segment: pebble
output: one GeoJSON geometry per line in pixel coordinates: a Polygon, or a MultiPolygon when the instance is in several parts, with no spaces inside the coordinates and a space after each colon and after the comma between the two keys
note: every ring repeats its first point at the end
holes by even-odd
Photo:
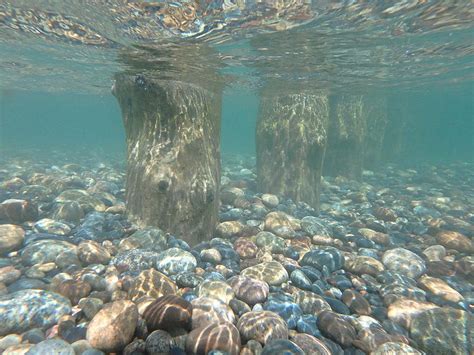
{"type": "Polygon", "coordinates": [[[269,292],[269,286],[266,282],[258,280],[243,276],[236,276],[227,281],[232,288],[236,298],[243,301],[251,307],[258,303],[263,303],[267,299],[269,292]]]}
{"type": "Polygon", "coordinates": [[[24,230],[19,226],[11,224],[0,224],[0,255],[3,255],[18,249],[23,243],[25,234],[24,230]]]}
{"type": "Polygon", "coordinates": [[[316,269],[321,271],[325,267],[331,272],[338,270],[343,268],[345,260],[343,255],[337,248],[328,247],[324,249],[318,249],[307,252],[302,258],[300,262],[301,266],[310,266],[316,269]]]}
{"type": "Polygon", "coordinates": [[[27,355],[44,355],[48,354],[63,355],[75,355],[73,347],[65,341],[61,339],[47,339],[33,346],[28,350],[27,355]]]}
{"type": "Polygon", "coordinates": [[[138,309],[134,303],[126,300],[121,300],[106,305],[96,314],[87,327],[87,340],[93,348],[99,349],[105,352],[116,352],[122,350],[132,340],[138,320],[138,309]]]}
{"type": "Polygon", "coordinates": [[[356,338],[357,334],[353,326],[341,316],[333,312],[329,311],[322,311],[318,316],[318,326],[322,333],[329,338],[335,341],[344,347],[349,347],[356,338]]]}
{"type": "Polygon", "coordinates": [[[153,269],[142,271],[136,278],[135,278],[128,292],[128,298],[133,301],[134,301],[144,296],[149,296],[155,298],[170,294],[175,294],[177,291],[177,287],[175,283],[169,278],[165,275],[153,269]]]}
{"type": "Polygon", "coordinates": [[[242,276],[245,276],[266,282],[267,283],[272,286],[278,286],[287,281],[288,281],[289,277],[288,273],[283,266],[279,263],[275,261],[269,261],[271,262],[266,262],[244,269],[241,273],[242,276]]]}
{"type": "Polygon", "coordinates": [[[228,322],[224,322],[220,323],[211,323],[195,329],[188,334],[186,338],[186,352],[190,354],[211,354],[209,353],[217,354],[217,352],[230,355],[239,355],[241,347],[241,340],[239,332],[233,324],[228,322]]]}
{"type": "Polygon", "coordinates": [[[324,341],[313,336],[308,334],[296,334],[291,337],[291,341],[301,348],[305,354],[331,355],[333,354],[330,348],[326,345],[324,341]]]}
{"type": "Polygon", "coordinates": [[[290,340],[282,339],[276,339],[270,341],[265,345],[261,354],[264,355],[282,354],[293,355],[305,355],[304,351],[297,345],[290,340]]]}
{"type": "Polygon", "coordinates": [[[21,254],[22,261],[24,265],[31,266],[35,264],[39,264],[43,263],[54,262],[59,254],[63,252],[69,252],[77,254],[77,247],[73,244],[65,241],[51,240],[40,240],[27,245],[22,251],[21,254]]]}
{"type": "Polygon", "coordinates": [[[409,328],[413,320],[421,313],[439,307],[432,303],[406,299],[401,299],[389,305],[387,313],[389,319],[407,329],[409,328]]]}
{"type": "Polygon", "coordinates": [[[197,292],[199,297],[204,297],[215,298],[221,301],[226,304],[229,304],[230,300],[234,298],[234,292],[231,286],[226,283],[222,281],[204,280],[199,286],[197,292]]]}
{"type": "Polygon", "coordinates": [[[171,248],[157,255],[156,269],[161,272],[168,276],[175,275],[181,273],[188,272],[192,272],[196,268],[197,264],[196,258],[189,252],[178,248],[171,248]]]}
{"type": "Polygon", "coordinates": [[[170,353],[175,346],[175,341],[171,335],[165,331],[161,330],[156,330],[151,332],[146,339],[145,348],[147,354],[165,354],[170,353]]]}
{"type": "Polygon", "coordinates": [[[385,267],[392,271],[405,275],[412,278],[417,278],[421,275],[426,272],[426,267],[425,263],[421,257],[410,251],[406,249],[402,248],[397,248],[386,251],[383,255],[382,262],[385,267]]]}
{"type": "Polygon", "coordinates": [[[57,323],[60,317],[65,314],[69,314],[71,310],[71,306],[69,300],[62,296],[52,292],[40,290],[21,290],[0,297],[0,336],[18,332],[23,332],[36,327],[50,327],[57,323]]]}
{"type": "Polygon", "coordinates": [[[213,298],[203,297],[199,297],[191,301],[192,307],[192,329],[198,328],[206,324],[211,323],[229,322],[234,324],[236,320],[234,313],[230,307],[226,304],[217,299],[213,298]]]}
{"type": "Polygon", "coordinates": [[[107,264],[111,261],[111,256],[109,252],[102,246],[98,242],[92,241],[85,241],[80,243],[77,248],[77,254],[80,261],[86,265],[93,264],[107,264]]]}
{"type": "Polygon", "coordinates": [[[149,304],[143,314],[143,318],[145,319],[148,330],[151,331],[158,330],[173,331],[177,329],[190,329],[191,325],[193,309],[191,303],[175,295],[168,295],[157,298],[156,300],[149,304]]]}
{"type": "Polygon", "coordinates": [[[279,316],[275,313],[270,311],[260,311],[256,312],[250,312],[243,315],[239,320],[237,324],[237,327],[245,343],[250,340],[255,340],[264,345],[268,342],[275,339],[288,339],[288,328],[286,322],[279,316]]]}

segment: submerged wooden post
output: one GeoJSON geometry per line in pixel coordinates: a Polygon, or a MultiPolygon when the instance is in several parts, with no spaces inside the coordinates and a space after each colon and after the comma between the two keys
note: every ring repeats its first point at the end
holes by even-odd
{"type": "Polygon", "coordinates": [[[290,197],[295,201],[304,201],[319,211],[320,180],[326,145],[326,129],[329,112],[327,96],[310,95],[304,93],[281,95],[261,95],[260,108],[256,133],[258,190],[290,197]]]}
{"type": "Polygon", "coordinates": [[[383,154],[382,153],[388,121],[388,109],[387,98],[384,96],[368,96],[364,98],[364,114],[366,122],[366,132],[364,146],[364,155],[363,168],[368,169],[373,169],[381,162],[383,154]]]}
{"type": "Polygon", "coordinates": [[[130,219],[140,226],[151,225],[176,234],[191,244],[210,238],[217,222],[220,178],[220,95],[193,84],[178,81],[153,79],[140,75],[118,74],[113,88],[113,92],[121,107],[126,134],[128,163],[126,196],[127,210],[130,219]]]}
{"type": "Polygon", "coordinates": [[[324,166],[324,174],[335,176],[339,175],[358,180],[361,176],[364,159],[364,149],[366,133],[366,120],[363,109],[363,97],[354,95],[343,95],[339,97],[332,98],[328,134],[328,144],[324,166]]]}

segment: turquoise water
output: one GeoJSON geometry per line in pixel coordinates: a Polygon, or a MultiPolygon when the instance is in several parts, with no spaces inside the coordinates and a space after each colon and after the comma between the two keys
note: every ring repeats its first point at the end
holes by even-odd
{"type": "Polygon", "coordinates": [[[207,354],[211,355],[326,354],[348,355],[429,354],[474,354],[474,7],[470,1],[184,0],[175,1],[71,0],[0,0],[0,354],[207,354]]]}

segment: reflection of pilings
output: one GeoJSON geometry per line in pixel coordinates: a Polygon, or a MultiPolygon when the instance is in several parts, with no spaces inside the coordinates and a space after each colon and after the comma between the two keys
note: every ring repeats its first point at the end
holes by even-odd
{"type": "Polygon", "coordinates": [[[326,128],[328,120],[329,110],[327,97],[301,93],[299,94],[275,95],[262,95],[256,133],[258,187],[260,191],[273,193],[289,197],[296,201],[303,201],[318,209],[321,172],[326,146],[326,128]]]}
{"type": "Polygon", "coordinates": [[[388,120],[388,111],[387,98],[384,96],[375,96],[368,96],[364,97],[364,103],[363,110],[366,123],[366,134],[364,148],[364,157],[363,168],[372,169],[377,166],[377,164],[381,162],[382,156],[382,151],[388,120]]]}
{"type": "Polygon", "coordinates": [[[333,176],[340,175],[356,179],[361,177],[366,129],[366,124],[363,109],[363,97],[355,95],[343,95],[339,97],[332,98],[330,119],[328,133],[328,144],[324,166],[324,173],[333,176]]]}
{"type": "Polygon", "coordinates": [[[219,147],[220,131],[220,95],[192,84],[175,81],[153,79],[142,75],[123,75],[116,75],[116,82],[113,91],[121,106],[127,139],[128,158],[126,199],[129,217],[139,225],[154,225],[178,234],[192,245],[210,237],[217,221],[220,165],[219,147]]]}

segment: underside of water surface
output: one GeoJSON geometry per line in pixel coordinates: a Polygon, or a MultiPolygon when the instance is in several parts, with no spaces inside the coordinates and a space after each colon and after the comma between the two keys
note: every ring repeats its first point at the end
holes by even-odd
{"type": "Polygon", "coordinates": [[[176,1],[72,0],[4,0],[0,2],[0,354],[317,354],[472,354],[474,350],[474,24],[474,7],[469,1],[183,0],[176,1]]]}

